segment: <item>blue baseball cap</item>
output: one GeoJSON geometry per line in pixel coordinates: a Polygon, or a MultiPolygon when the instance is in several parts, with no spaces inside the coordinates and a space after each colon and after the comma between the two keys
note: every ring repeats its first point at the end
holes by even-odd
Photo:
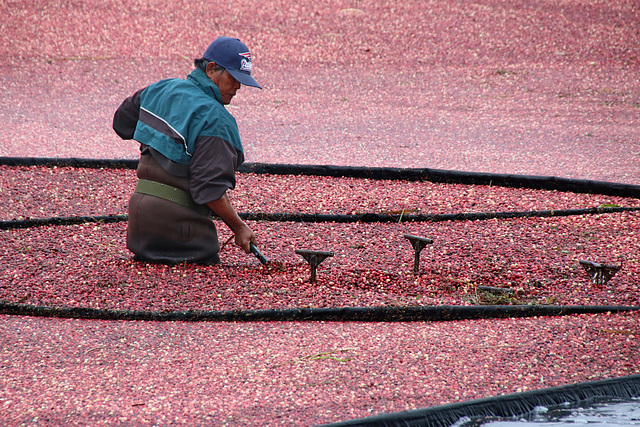
{"type": "Polygon", "coordinates": [[[263,89],[251,75],[252,65],[251,54],[246,45],[236,38],[226,37],[219,37],[211,43],[204,53],[203,58],[223,67],[238,81],[242,84],[263,89]]]}

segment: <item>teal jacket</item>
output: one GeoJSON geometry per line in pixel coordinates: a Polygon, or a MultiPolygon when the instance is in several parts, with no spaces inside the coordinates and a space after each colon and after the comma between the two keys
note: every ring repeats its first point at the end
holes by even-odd
{"type": "Polygon", "coordinates": [[[204,71],[196,69],[185,79],[174,78],[162,80],[147,87],[140,93],[140,109],[133,139],[153,148],[174,162],[182,164],[189,164],[195,149],[197,139],[203,137],[217,137],[229,142],[243,155],[244,154],[236,121],[224,106],[219,89],[208,77],[204,71]]]}

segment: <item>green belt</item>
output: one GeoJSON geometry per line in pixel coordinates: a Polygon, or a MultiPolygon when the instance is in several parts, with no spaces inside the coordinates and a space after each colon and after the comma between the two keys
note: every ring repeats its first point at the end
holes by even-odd
{"type": "Polygon", "coordinates": [[[180,189],[154,181],[144,179],[140,179],[136,187],[135,192],[137,193],[149,195],[164,199],[188,208],[204,216],[210,216],[211,210],[205,205],[200,205],[196,203],[188,193],[180,189]]]}

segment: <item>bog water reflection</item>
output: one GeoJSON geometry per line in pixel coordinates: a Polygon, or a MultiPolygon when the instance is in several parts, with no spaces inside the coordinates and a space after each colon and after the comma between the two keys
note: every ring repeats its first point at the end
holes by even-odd
{"type": "Polygon", "coordinates": [[[608,426],[640,426],[640,398],[636,398],[629,401],[619,401],[599,403],[586,407],[555,409],[550,410],[543,407],[537,407],[529,417],[515,420],[495,419],[488,419],[474,420],[470,419],[458,421],[455,426],[462,427],[480,426],[485,427],[565,427],[569,424],[585,424],[591,427],[608,426]]]}

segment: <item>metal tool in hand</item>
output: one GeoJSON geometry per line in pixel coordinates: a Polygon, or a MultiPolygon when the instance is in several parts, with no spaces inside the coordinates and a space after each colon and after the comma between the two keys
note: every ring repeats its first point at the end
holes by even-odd
{"type": "MultiPolygon", "coordinates": [[[[268,260],[253,243],[250,243],[250,252],[255,255],[262,264],[267,264],[268,260]]],[[[232,227],[224,220],[225,219],[220,218],[229,228],[233,233],[233,231],[232,227]]],[[[232,235],[223,246],[227,244],[234,236],[232,235]]]]}
{"type": "Polygon", "coordinates": [[[267,264],[268,262],[267,258],[263,255],[257,247],[252,243],[250,243],[250,250],[262,264],[267,264]]]}

